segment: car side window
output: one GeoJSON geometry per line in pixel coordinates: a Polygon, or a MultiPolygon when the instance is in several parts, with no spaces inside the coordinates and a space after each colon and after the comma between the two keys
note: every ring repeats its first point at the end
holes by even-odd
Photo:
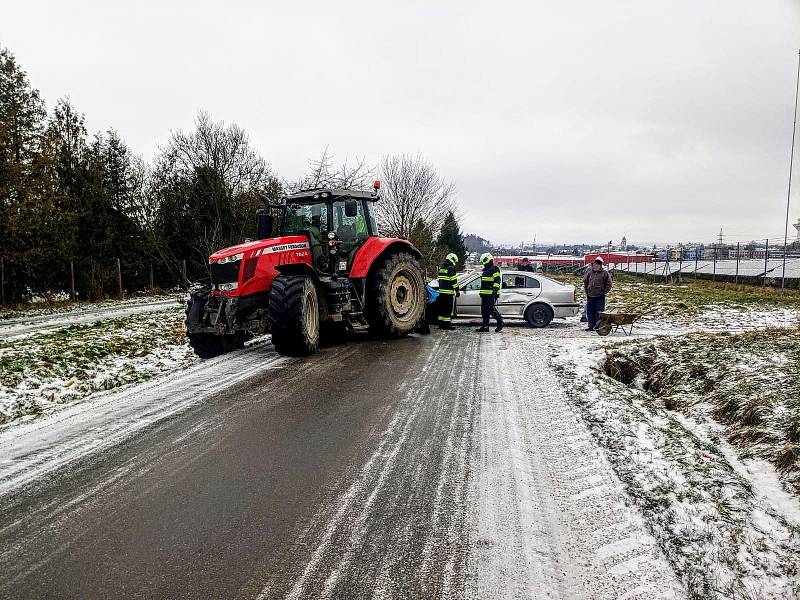
{"type": "Polygon", "coordinates": [[[520,275],[508,274],[502,277],[502,289],[507,289],[526,288],[526,281],[527,277],[520,275]]]}
{"type": "Polygon", "coordinates": [[[480,278],[477,278],[472,281],[466,285],[464,289],[467,291],[475,291],[480,289],[481,283],[480,278]]]}
{"type": "Polygon", "coordinates": [[[540,288],[541,284],[539,280],[535,278],[531,277],[525,277],[526,281],[526,286],[524,287],[531,288],[540,288]]]}

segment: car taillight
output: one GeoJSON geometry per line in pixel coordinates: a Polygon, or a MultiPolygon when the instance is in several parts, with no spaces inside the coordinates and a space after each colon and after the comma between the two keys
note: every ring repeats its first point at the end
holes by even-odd
{"type": "Polygon", "coordinates": [[[254,277],[256,269],[258,258],[256,257],[245,260],[243,268],[242,279],[243,283],[254,277]]]}

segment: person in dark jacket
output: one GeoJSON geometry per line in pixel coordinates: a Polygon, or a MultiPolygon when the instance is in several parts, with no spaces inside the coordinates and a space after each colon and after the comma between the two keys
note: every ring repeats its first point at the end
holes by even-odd
{"type": "Polygon", "coordinates": [[[599,313],[605,309],[606,296],[612,288],[612,279],[608,271],[603,269],[603,259],[598,256],[593,262],[590,270],[587,271],[584,277],[584,289],[587,296],[586,314],[588,323],[587,331],[592,331],[597,326],[599,319],[599,313]]]}
{"type": "Polygon", "coordinates": [[[527,257],[524,257],[521,262],[517,270],[525,272],[534,272],[534,268],[527,257]]]}
{"type": "Polygon", "coordinates": [[[493,264],[493,255],[487,252],[481,255],[480,260],[484,266],[481,276],[481,286],[479,291],[481,302],[482,326],[475,331],[480,332],[489,332],[489,323],[490,317],[495,319],[497,324],[494,332],[500,332],[504,326],[504,322],[496,307],[496,303],[501,289],[501,273],[498,267],[493,264]]]}
{"type": "Polygon", "coordinates": [[[456,273],[456,266],[458,262],[458,257],[453,253],[449,253],[446,257],[438,272],[438,289],[439,295],[437,299],[438,307],[438,320],[439,328],[445,330],[453,330],[452,319],[454,308],[455,297],[459,294],[456,273]]]}

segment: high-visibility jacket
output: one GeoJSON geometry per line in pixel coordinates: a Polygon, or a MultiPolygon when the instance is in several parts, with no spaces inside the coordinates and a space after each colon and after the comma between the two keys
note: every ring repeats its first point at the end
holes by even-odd
{"type": "Polygon", "coordinates": [[[457,279],[455,266],[449,261],[445,261],[440,268],[438,272],[438,287],[439,293],[449,295],[454,295],[457,285],[457,279]]]}
{"type": "Polygon", "coordinates": [[[501,273],[498,267],[492,262],[485,266],[481,274],[481,286],[479,292],[480,295],[499,295],[501,287],[501,273]]]}

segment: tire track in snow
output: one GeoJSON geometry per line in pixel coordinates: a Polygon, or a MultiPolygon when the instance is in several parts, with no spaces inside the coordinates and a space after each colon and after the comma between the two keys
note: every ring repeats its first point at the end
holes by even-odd
{"type": "Polygon", "coordinates": [[[485,336],[481,354],[484,366],[478,462],[471,495],[472,521],[469,573],[470,596],[483,599],[518,598],[636,598],[683,597],[683,590],[638,515],[625,506],[623,490],[599,447],[594,443],[584,423],[573,412],[549,364],[549,353],[558,351],[556,344],[545,344],[531,336],[516,332],[505,337],[485,336]]]}

